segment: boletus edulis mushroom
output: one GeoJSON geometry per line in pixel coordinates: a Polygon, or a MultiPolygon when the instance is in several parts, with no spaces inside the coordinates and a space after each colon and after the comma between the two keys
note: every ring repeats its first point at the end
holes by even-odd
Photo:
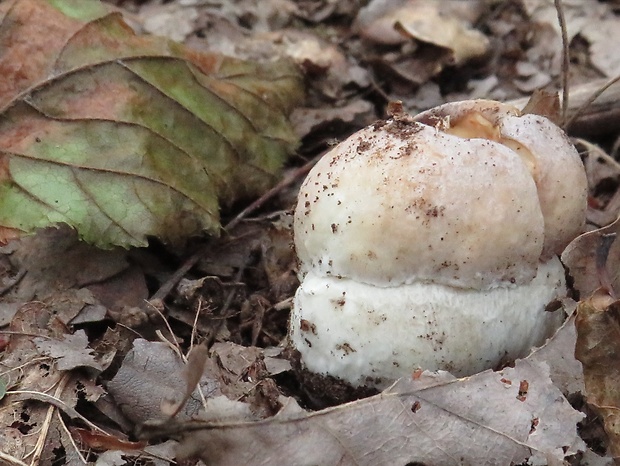
{"type": "Polygon", "coordinates": [[[300,189],[294,220],[295,244],[300,263],[301,284],[295,296],[288,339],[300,353],[303,366],[311,372],[337,377],[355,386],[369,385],[379,387],[419,369],[446,370],[457,376],[466,376],[523,356],[553,334],[564,318],[561,311],[547,312],[548,304],[566,295],[565,271],[557,255],[584,229],[587,185],[583,164],[565,133],[550,120],[495,101],[474,100],[446,104],[413,117],[396,110],[390,118],[360,130],[331,150],[315,165],[300,189]]]}

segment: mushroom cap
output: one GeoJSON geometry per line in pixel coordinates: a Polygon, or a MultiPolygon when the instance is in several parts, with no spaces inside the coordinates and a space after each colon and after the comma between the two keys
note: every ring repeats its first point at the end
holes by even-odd
{"type": "Polygon", "coordinates": [[[559,255],[569,243],[585,229],[585,210],[587,199],[587,180],[579,154],[564,132],[547,118],[533,114],[521,115],[518,109],[509,105],[489,100],[470,100],[444,104],[417,115],[412,119],[426,124],[440,127],[448,125],[452,128],[458,128],[461,123],[477,113],[489,122],[491,127],[487,128],[486,135],[514,150],[522,159],[528,168],[536,184],[545,226],[542,258],[545,260],[554,255],[559,255]]]}
{"type": "Polygon", "coordinates": [[[394,380],[418,369],[447,370],[457,376],[467,376],[528,354],[532,347],[542,344],[559,326],[564,316],[562,311],[546,312],[545,305],[565,295],[564,269],[558,258],[554,258],[541,265],[534,280],[525,285],[505,287],[484,291],[465,289],[430,283],[417,283],[395,287],[378,287],[353,280],[321,276],[309,271],[296,294],[290,322],[289,337],[301,354],[305,367],[312,372],[336,376],[354,385],[372,385],[382,388],[394,380]]]}
{"type": "Polygon", "coordinates": [[[364,128],[334,148],[317,163],[301,186],[294,218],[295,243],[300,262],[301,285],[296,294],[288,333],[293,346],[301,352],[302,362],[310,371],[337,376],[355,385],[388,382],[415,369],[447,370],[458,376],[468,375],[527,354],[531,347],[541,344],[561,323],[564,314],[544,312],[547,304],[566,294],[564,270],[557,256],[584,227],[588,185],[581,160],[562,130],[541,115],[521,115],[516,108],[493,101],[468,101],[446,104],[412,118],[397,111],[392,119],[364,128]]]}
{"type": "Polygon", "coordinates": [[[545,226],[545,236],[543,248],[542,260],[560,254],[572,240],[585,230],[585,213],[587,202],[587,179],[582,162],[577,151],[564,132],[547,119],[537,115],[529,114],[518,117],[511,116],[502,120],[500,130],[505,144],[509,144],[519,153],[524,153],[533,162],[530,167],[537,189],[545,226]],[[528,126],[535,129],[527,131],[528,126]],[[544,133],[544,138],[538,135],[544,133]]]}
{"type": "Polygon", "coordinates": [[[491,288],[505,282],[528,283],[535,275],[544,242],[544,223],[535,183],[527,167],[511,149],[495,141],[484,139],[465,139],[417,122],[395,119],[368,127],[356,133],[325,155],[311,171],[301,187],[294,219],[295,244],[301,263],[301,276],[312,270],[318,275],[346,277],[360,282],[382,286],[425,281],[465,288],[491,288]]]}

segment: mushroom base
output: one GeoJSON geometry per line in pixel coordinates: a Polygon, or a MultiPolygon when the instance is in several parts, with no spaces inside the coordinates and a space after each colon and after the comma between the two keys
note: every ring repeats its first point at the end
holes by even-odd
{"type": "Polygon", "coordinates": [[[289,329],[289,337],[293,345],[301,354],[302,363],[310,371],[340,378],[355,386],[364,385],[381,387],[418,369],[445,370],[459,377],[470,375],[526,355],[534,347],[540,345],[555,332],[564,319],[563,311],[545,312],[547,304],[566,295],[564,269],[558,257],[540,265],[533,282],[519,286],[509,285],[488,290],[461,289],[429,283],[417,283],[392,287],[379,287],[341,278],[316,276],[311,272],[307,274],[296,294],[289,329]]]}

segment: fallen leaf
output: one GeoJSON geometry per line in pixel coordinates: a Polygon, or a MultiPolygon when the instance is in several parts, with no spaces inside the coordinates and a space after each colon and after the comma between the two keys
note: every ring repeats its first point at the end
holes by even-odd
{"type": "MultiPolygon", "coordinates": [[[[116,375],[108,383],[106,387],[128,418],[137,423],[143,422],[149,419],[160,419],[164,417],[161,411],[161,402],[186,391],[186,386],[183,376],[184,365],[178,354],[172,350],[168,344],[161,342],[151,342],[141,339],[136,339],[133,343],[133,348],[129,351],[116,375]]],[[[178,419],[188,419],[197,413],[202,403],[198,392],[194,392],[179,414],[178,419]]],[[[201,388],[207,397],[220,394],[218,383],[214,378],[204,377],[201,383],[201,388]]]]}
{"type": "Polygon", "coordinates": [[[260,193],[275,182],[287,154],[295,147],[296,139],[285,115],[301,98],[301,88],[299,72],[287,62],[263,64],[245,62],[215,54],[201,53],[163,38],[136,36],[118,15],[96,0],[72,1],[16,0],[10,3],[0,27],[1,46],[0,125],[0,223],[6,238],[58,223],[66,223],[78,230],[80,237],[99,246],[145,246],[149,234],[173,243],[206,230],[216,234],[219,227],[219,205],[260,193]]]}
{"type": "Polygon", "coordinates": [[[431,44],[450,51],[452,64],[460,65],[473,58],[479,57],[485,54],[489,46],[489,41],[485,35],[471,27],[466,18],[469,14],[474,20],[480,10],[481,2],[450,2],[434,0],[410,0],[403,2],[386,2],[382,0],[375,0],[361,10],[356,20],[357,28],[363,36],[379,43],[396,44],[404,42],[408,39],[414,39],[420,42],[431,44]]]}
{"type": "Polygon", "coordinates": [[[175,417],[187,402],[198,385],[204,371],[206,362],[208,355],[208,349],[206,345],[202,344],[192,348],[188,355],[186,365],[183,371],[183,377],[185,384],[185,389],[180,398],[174,399],[163,399],[160,405],[162,413],[170,417],[175,417]]]}
{"type": "Polygon", "coordinates": [[[612,78],[620,73],[620,51],[616,45],[620,42],[620,32],[617,15],[607,15],[605,19],[591,21],[582,29],[581,34],[590,42],[590,57],[594,66],[596,67],[608,77],[612,78]]]}
{"type": "Polygon", "coordinates": [[[100,451],[101,450],[113,450],[117,449],[122,450],[141,450],[146,446],[146,442],[133,442],[115,437],[111,435],[103,434],[99,432],[95,432],[81,428],[72,428],[70,430],[73,437],[79,440],[81,447],[100,451]]]}
{"type": "MultiPolygon", "coordinates": [[[[617,75],[620,68],[620,54],[616,45],[620,37],[620,33],[617,26],[617,17],[608,2],[594,2],[587,0],[573,0],[562,2],[568,40],[570,43],[578,34],[586,39],[590,46],[588,60],[603,73],[610,77],[617,75]]],[[[528,54],[532,62],[545,61],[551,61],[554,74],[558,73],[562,54],[560,26],[557,17],[557,10],[554,0],[523,0],[522,5],[534,24],[553,30],[554,35],[529,50],[528,54]]]]}
{"type": "Polygon", "coordinates": [[[368,102],[360,99],[352,102],[343,107],[327,108],[316,109],[310,108],[301,108],[295,109],[291,115],[291,120],[297,133],[300,137],[304,138],[309,136],[316,137],[316,133],[323,131],[327,132],[332,131],[334,127],[353,128],[363,127],[371,123],[376,119],[374,114],[372,105],[368,102]]]}
{"type": "Polygon", "coordinates": [[[527,359],[532,362],[539,363],[546,363],[549,367],[550,373],[550,377],[554,385],[565,395],[584,392],[583,368],[581,363],[575,358],[574,353],[577,338],[575,324],[575,318],[574,313],[570,312],[570,316],[547,343],[530,354],[527,359]]]}
{"type": "Polygon", "coordinates": [[[587,401],[602,419],[609,439],[609,451],[616,460],[620,459],[620,302],[613,299],[605,292],[599,290],[578,306],[576,319],[577,335],[577,343],[574,356],[583,364],[586,396],[587,401]]]}
{"type": "Polygon", "coordinates": [[[36,235],[25,237],[13,243],[17,249],[9,258],[16,269],[25,272],[25,276],[11,291],[12,296],[21,301],[44,300],[66,290],[82,288],[91,284],[104,282],[121,273],[128,268],[127,251],[118,248],[111,250],[101,250],[79,241],[76,233],[66,226],[61,228],[50,228],[38,231],[36,235]]]}
{"type": "Polygon", "coordinates": [[[247,422],[247,415],[228,402],[224,407],[212,406],[209,399],[205,415],[210,421],[168,424],[155,428],[158,436],[164,432],[180,439],[180,456],[196,456],[212,466],[247,464],[260,465],[275,464],[284,457],[290,466],[321,464],[362,465],[420,463],[438,465],[472,464],[481,465],[518,464],[527,459],[558,461],[584,447],[576,432],[576,424],[584,416],[572,408],[550,380],[546,365],[517,360],[516,368],[507,368],[499,372],[487,371],[462,380],[445,373],[436,374],[425,372],[413,380],[402,379],[396,385],[377,396],[312,413],[304,411],[291,399],[284,403],[284,407],[276,416],[262,421],[247,422]]]}
{"type": "MultiPolygon", "coordinates": [[[[169,407],[171,397],[181,398],[194,381],[187,379],[187,370],[196,370],[195,366],[188,368],[177,353],[164,343],[136,339],[133,343],[133,349],[128,353],[115,377],[105,387],[118,403],[127,417],[138,424],[151,420],[167,419],[161,409],[163,401],[169,407]]],[[[289,365],[277,358],[278,351],[268,350],[267,355],[263,354],[264,350],[254,347],[244,347],[229,342],[212,345],[210,357],[205,361],[205,368],[201,375],[199,386],[209,405],[214,397],[225,395],[231,399],[244,401],[244,406],[258,417],[264,417],[272,413],[278,394],[272,391],[273,386],[269,384],[267,365],[273,369],[275,373],[290,369],[289,365]]],[[[203,406],[202,399],[198,390],[192,390],[188,400],[179,413],[177,419],[188,420],[196,416],[203,406]]],[[[200,374],[191,374],[194,378],[200,374]]]]}
{"type": "Polygon", "coordinates": [[[4,397],[0,411],[0,425],[13,427],[14,431],[7,430],[9,434],[15,434],[15,438],[0,437],[0,447],[13,445],[17,448],[10,450],[14,457],[22,461],[37,451],[44,459],[55,458],[55,451],[65,451],[67,463],[77,464],[78,459],[70,437],[63,426],[64,420],[59,416],[53,415],[57,407],[62,407],[71,419],[80,415],[74,410],[79,397],[88,397],[94,393],[91,383],[80,384],[80,377],[84,376],[75,372],[61,372],[53,363],[51,357],[42,357],[34,343],[33,335],[43,335],[48,339],[61,338],[66,329],[42,303],[35,302],[23,305],[13,319],[9,328],[11,333],[10,343],[3,352],[0,368],[9,389],[4,397]]]}
{"type": "Polygon", "coordinates": [[[193,6],[180,3],[169,3],[164,5],[156,4],[146,4],[144,8],[140,11],[139,17],[143,28],[148,33],[167,37],[176,41],[184,41],[195,29],[195,24],[198,17],[199,17],[198,10],[193,6]]]}
{"type": "Polygon", "coordinates": [[[620,218],[610,225],[581,235],[572,241],[566,248],[561,256],[562,261],[568,269],[574,281],[573,288],[584,298],[591,296],[599,287],[608,285],[614,290],[620,291],[620,241],[614,239],[604,257],[601,257],[601,245],[605,237],[613,238],[607,235],[617,235],[620,230],[620,218]]]}
{"type": "Polygon", "coordinates": [[[66,335],[62,340],[57,340],[39,337],[35,337],[33,340],[38,350],[43,354],[49,356],[54,359],[58,370],[63,371],[71,370],[78,367],[89,367],[100,371],[105,368],[93,357],[92,349],[88,348],[88,339],[84,330],[77,330],[75,333],[66,335]]]}

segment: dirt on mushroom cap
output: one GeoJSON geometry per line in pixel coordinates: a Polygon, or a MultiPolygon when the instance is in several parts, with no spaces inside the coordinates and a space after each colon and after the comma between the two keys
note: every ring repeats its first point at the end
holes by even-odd
{"type": "Polygon", "coordinates": [[[463,139],[439,132],[434,128],[413,122],[389,121],[384,124],[371,126],[357,133],[328,153],[313,169],[301,189],[295,216],[296,246],[302,265],[302,273],[314,268],[326,275],[347,277],[366,283],[389,285],[430,280],[437,283],[465,288],[492,288],[502,282],[527,283],[534,277],[542,249],[544,224],[534,180],[525,166],[510,149],[492,141],[473,139],[464,144],[463,139]]]}

